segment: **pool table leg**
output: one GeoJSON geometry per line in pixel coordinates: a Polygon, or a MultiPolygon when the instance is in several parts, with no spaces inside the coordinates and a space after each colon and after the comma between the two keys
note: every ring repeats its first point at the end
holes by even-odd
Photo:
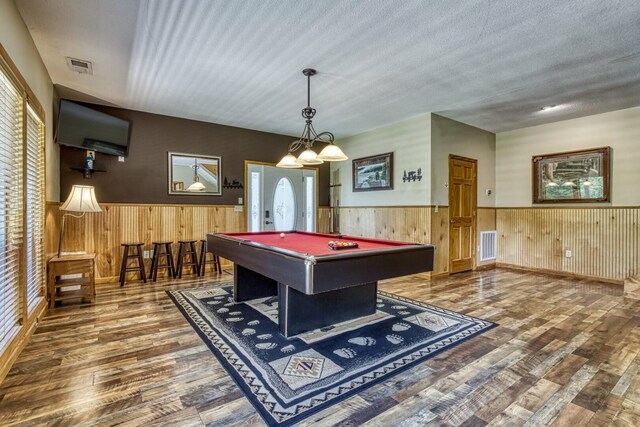
{"type": "Polygon", "coordinates": [[[234,302],[240,302],[277,295],[278,285],[276,281],[237,264],[234,264],[234,302]]]}
{"type": "Polygon", "coordinates": [[[377,282],[366,283],[366,284],[310,295],[305,294],[278,282],[278,297],[279,305],[278,309],[280,333],[287,337],[360,317],[366,316],[375,313],[376,309],[377,287],[377,282]]]}

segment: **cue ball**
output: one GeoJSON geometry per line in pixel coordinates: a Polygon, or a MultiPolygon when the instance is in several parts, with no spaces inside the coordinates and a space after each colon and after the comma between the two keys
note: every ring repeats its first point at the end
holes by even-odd
{"type": "Polygon", "coordinates": [[[280,237],[283,238],[285,237],[285,234],[284,233],[280,233],[280,237]]]}

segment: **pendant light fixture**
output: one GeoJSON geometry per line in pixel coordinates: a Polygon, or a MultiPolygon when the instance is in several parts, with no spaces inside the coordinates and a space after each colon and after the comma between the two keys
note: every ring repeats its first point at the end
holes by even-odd
{"type": "Polygon", "coordinates": [[[193,182],[187,189],[187,191],[192,192],[201,192],[205,191],[205,186],[200,181],[199,183],[198,168],[200,167],[197,163],[197,158],[194,158],[195,161],[193,166],[194,170],[194,177],[193,182]]]}
{"type": "Polygon", "coordinates": [[[284,156],[276,166],[283,168],[300,168],[307,165],[316,165],[321,164],[325,161],[341,161],[349,159],[335,143],[334,145],[334,135],[329,132],[316,133],[312,123],[316,110],[310,106],[310,78],[317,73],[314,69],[306,68],[302,72],[307,78],[307,107],[302,109],[302,117],[306,119],[306,123],[301,136],[299,139],[291,143],[288,154],[284,156]],[[314,142],[319,142],[327,144],[323,150],[318,154],[312,149],[314,142]],[[302,148],[305,148],[297,158],[293,153],[302,148]]]}

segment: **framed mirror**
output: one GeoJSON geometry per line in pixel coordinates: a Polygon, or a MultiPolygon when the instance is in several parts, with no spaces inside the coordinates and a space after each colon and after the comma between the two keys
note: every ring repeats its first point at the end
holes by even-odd
{"type": "Polygon", "coordinates": [[[168,152],[168,191],[170,195],[222,195],[221,168],[221,156],[198,155],[182,153],[168,152]]]}
{"type": "Polygon", "coordinates": [[[610,147],[551,154],[532,157],[533,185],[533,204],[548,203],[594,203],[610,201],[610,147]]]}

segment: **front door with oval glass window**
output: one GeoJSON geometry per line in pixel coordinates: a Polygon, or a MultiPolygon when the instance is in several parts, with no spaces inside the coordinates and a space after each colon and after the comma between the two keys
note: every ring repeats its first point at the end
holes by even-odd
{"type": "Polygon", "coordinates": [[[276,182],[273,198],[273,226],[276,231],[287,231],[296,229],[296,218],[297,214],[296,197],[293,186],[290,179],[286,177],[282,177],[276,182]]]}
{"type": "Polygon", "coordinates": [[[317,169],[298,169],[288,170],[266,165],[247,163],[248,191],[247,222],[249,231],[288,231],[293,230],[316,231],[316,215],[317,169]]]}

